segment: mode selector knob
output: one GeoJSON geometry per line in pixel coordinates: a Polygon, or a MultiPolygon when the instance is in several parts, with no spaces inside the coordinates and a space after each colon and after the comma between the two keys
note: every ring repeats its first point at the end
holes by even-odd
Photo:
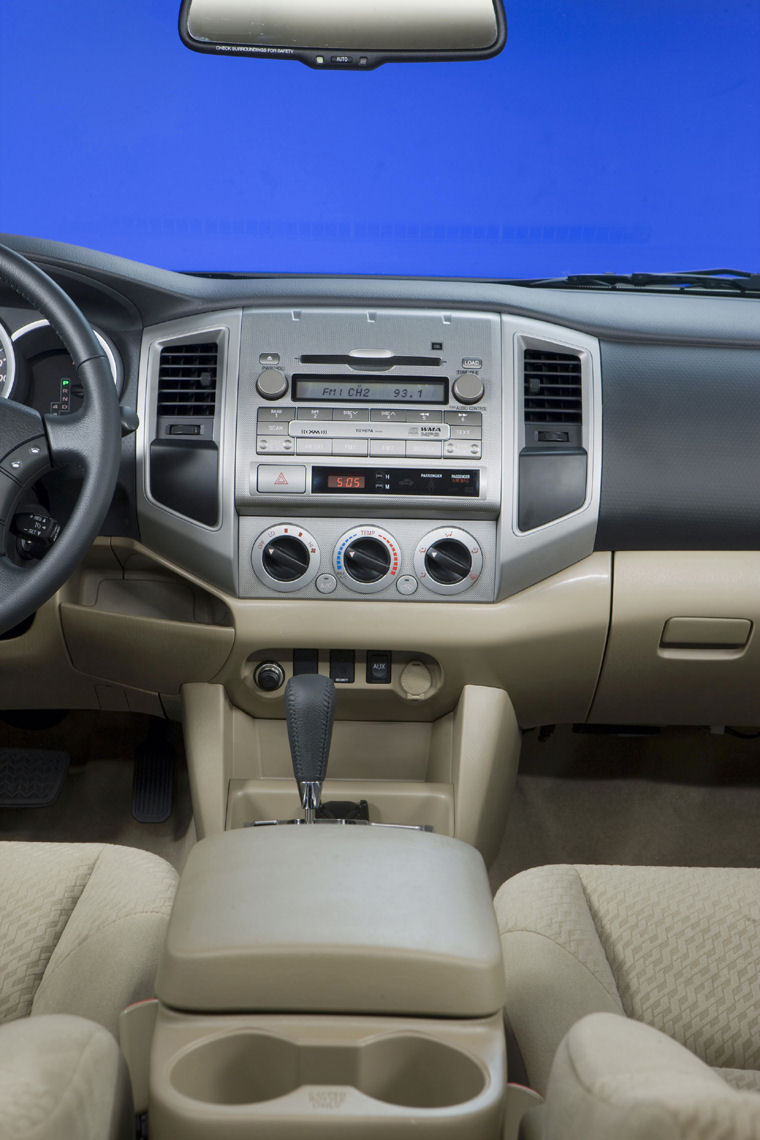
{"type": "Polygon", "coordinates": [[[467,577],[472,567],[472,557],[467,547],[459,539],[439,539],[429,547],[425,555],[425,566],[428,573],[437,583],[447,585],[459,583],[467,577]]]}
{"type": "Polygon", "coordinates": [[[416,547],[413,558],[415,572],[423,586],[434,593],[443,595],[460,593],[472,587],[479,579],[483,566],[483,553],[479,543],[470,533],[455,527],[441,527],[426,534],[416,547]]]}
{"type": "Polygon", "coordinates": [[[256,381],[256,389],[260,396],[268,400],[276,400],[281,398],[288,392],[288,381],[283,372],[273,368],[266,368],[259,375],[256,381]]]}
{"type": "Polygon", "coordinates": [[[467,404],[473,404],[478,402],[483,398],[485,390],[484,385],[479,376],[471,373],[467,373],[459,376],[454,383],[452,389],[453,395],[460,403],[467,404]]]}

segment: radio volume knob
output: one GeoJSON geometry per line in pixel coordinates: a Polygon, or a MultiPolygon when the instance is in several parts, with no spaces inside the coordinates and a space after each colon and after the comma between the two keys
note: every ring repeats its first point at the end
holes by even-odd
{"type": "Polygon", "coordinates": [[[454,396],[460,403],[467,404],[473,404],[478,402],[483,398],[485,391],[483,383],[479,376],[471,373],[461,375],[457,378],[453,385],[452,391],[454,396]]]}
{"type": "Polygon", "coordinates": [[[288,392],[288,382],[286,376],[279,370],[272,368],[267,368],[260,373],[256,381],[256,389],[260,396],[268,400],[276,400],[281,398],[288,392]]]}
{"type": "Polygon", "coordinates": [[[472,557],[464,543],[456,539],[441,539],[429,547],[425,555],[425,568],[434,581],[443,585],[450,585],[458,583],[466,579],[472,568],[472,557]]]}

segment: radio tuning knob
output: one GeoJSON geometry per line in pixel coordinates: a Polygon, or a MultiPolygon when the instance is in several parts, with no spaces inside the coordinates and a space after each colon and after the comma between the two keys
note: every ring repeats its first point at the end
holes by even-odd
{"type": "Polygon", "coordinates": [[[458,377],[454,383],[452,389],[453,396],[461,403],[466,404],[473,404],[479,402],[483,397],[485,390],[483,383],[479,376],[471,373],[466,373],[458,377]]]}
{"type": "Polygon", "coordinates": [[[288,392],[288,382],[286,376],[279,370],[272,368],[266,368],[259,375],[256,381],[256,389],[260,396],[268,400],[276,400],[281,398],[288,392]]]}

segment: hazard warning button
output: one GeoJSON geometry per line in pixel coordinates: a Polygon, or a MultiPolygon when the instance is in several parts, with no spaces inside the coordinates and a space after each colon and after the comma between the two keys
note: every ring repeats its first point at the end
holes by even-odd
{"type": "Polygon", "coordinates": [[[260,493],[275,493],[302,494],[306,492],[306,467],[301,465],[259,464],[257,468],[256,490],[260,493]]]}

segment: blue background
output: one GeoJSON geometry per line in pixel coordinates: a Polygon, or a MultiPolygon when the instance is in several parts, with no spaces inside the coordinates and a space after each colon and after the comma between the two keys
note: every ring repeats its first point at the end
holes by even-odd
{"type": "Polygon", "coordinates": [[[171,268],[242,271],[368,273],[490,277],[718,267],[760,268],[760,4],[755,0],[565,0],[507,0],[509,39],[503,54],[490,62],[386,66],[372,73],[318,73],[296,63],[204,56],[185,49],[177,34],[178,0],[11,0],[3,6],[0,118],[4,173],[0,179],[0,229],[81,244],[171,268]]]}

